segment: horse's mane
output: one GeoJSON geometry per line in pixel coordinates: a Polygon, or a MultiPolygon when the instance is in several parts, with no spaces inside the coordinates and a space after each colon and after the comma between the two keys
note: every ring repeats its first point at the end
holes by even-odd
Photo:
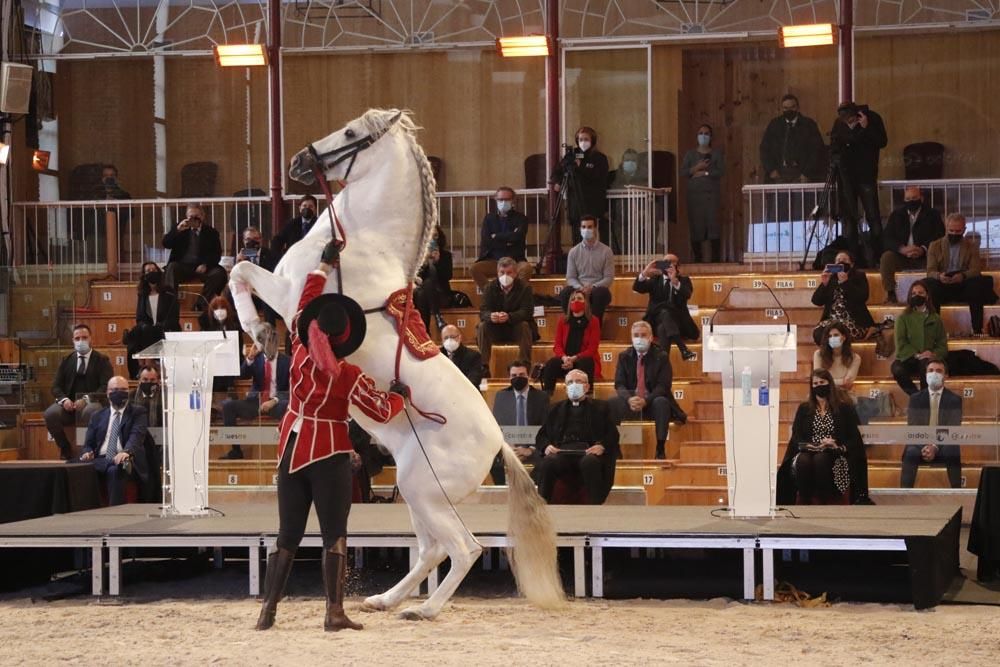
{"type": "Polygon", "coordinates": [[[411,112],[407,110],[374,108],[369,110],[358,119],[367,132],[375,136],[380,136],[388,131],[401,131],[407,140],[417,165],[421,181],[423,228],[418,248],[418,254],[409,279],[413,280],[420,268],[425,262],[434,228],[438,222],[438,208],[436,196],[436,184],[431,166],[422,147],[416,140],[416,132],[421,128],[414,123],[411,112]]]}

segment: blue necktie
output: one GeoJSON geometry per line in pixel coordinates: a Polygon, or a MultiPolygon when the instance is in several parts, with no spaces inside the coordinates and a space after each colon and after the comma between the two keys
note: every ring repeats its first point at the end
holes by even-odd
{"type": "Polygon", "coordinates": [[[119,452],[118,442],[120,437],[121,417],[121,412],[116,412],[112,423],[110,433],[111,433],[106,452],[106,458],[112,458],[119,452]]]}
{"type": "Polygon", "coordinates": [[[517,395],[516,415],[517,426],[527,426],[525,397],[521,394],[517,395]]]}

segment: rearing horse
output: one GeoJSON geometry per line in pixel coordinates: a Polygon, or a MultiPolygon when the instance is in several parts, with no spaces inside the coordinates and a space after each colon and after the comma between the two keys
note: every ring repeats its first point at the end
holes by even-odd
{"type": "MultiPolygon", "coordinates": [[[[439,355],[420,362],[404,349],[398,377],[410,387],[420,408],[443,415],[448,421],[443,426],[409,411],[424,451],[405,416],[384,425],[374,423],[359,412],[351,415],[394,455],[398,488],[407,504],[418,542],[419,558],[408,574],[388,591],[364,600],[366,610],[389,610],[397,607],[447,556],[451,559],[451,568],[439,587],[421,604],[402,611],[403,619],[434,618],[457,588],[483,549],[464,525],[453,506],[477,490],[498,450],[502,453],[508,474],[508,533],[513,546],[511,565],[521,591],[532,603],[545,608],[559,607],[565,600],[556,565],[555,534],[545,505],[526,471],[504,439],[481,394],[446,357],[439,355]]],[[[437,217],[435,184],[430,164],[414,136],[417,128],[406,111],[373,109],[298,153],[291,161],[290,177],[307,184],[315,182],[314,172],[318,166],[327,180],[343,180],[348,184],[332,203],[347,242],[341,254],[342,290],[370,311],[366,340],[350,359],[384,387],[395,377],[395,355],[399,337],[394,323],[382,308],[389,294],[408,285],[423,262],[437,217]]],[[[331,210],[326,210],[303,240],[291,246],[273,274],[249,262],[238,263],[230,274],[241,324],[259,340],[268,333],[251,301],[248,286],[290,324],[307,274],[316,266],[322,250],[332,236],[331,210]]],[[[328,280],[326,291],[337,291],[337,271],[328,280]]]]}

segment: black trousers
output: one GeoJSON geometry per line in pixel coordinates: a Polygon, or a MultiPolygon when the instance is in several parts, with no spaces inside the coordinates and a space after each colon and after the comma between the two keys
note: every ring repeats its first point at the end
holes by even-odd
{"type": "Polygon", "coordinates": [[[540,494],[547,502],[551,502],[556,483],[560,478],[572,476],[578,473],[587,494],[589,504],[602,505],[609,494],[614,482],[616,462],[610,453],[606,452],[602,456],[562,453],[544,456],[536,467],[536,479],[540,494]]]}
{"type": "Polygon", "coordinates": [[[294,551],[301,541],[305,531],[310,505],[314,505],[319,522],[324,549],[332,547],[337,540],[347,535],[347,522],[351,506],[352,494],[352,474],[349,454],[337,454],[308,465],[294,473],[289,473],[291,455],[297,434],[292,433],[285,448],[278,472],[278,499],[279,521],[278,547],[294,551]]]}
{"type": "Polygon", "coordinates": [[[228,283],[228,275],[225,269],[218,265],[208,266],[206,272],[202,274],[196,272],[197,266],[175,262],[170,262],[165,268],[164,282],[166,286],[178,291],[182,282],[193,280],[197,280],[203,283],[202,295],[205,301],[197,301],[196,310],[208,309],[207,303],[222,293],[228,283]]]}
{"type": "MultiPolygon", "coordinates": [[[[612,300],[612,295],[608,287],[596,286],[590,291],[589,300],[592,314],[603,322],[603,316],[612,300]]],[[[560,292],[559,297],[562,309],[564,313],[568,313],[569,300],[576,288],[569,286],[565,286],[560,292]]]]}
{"type": "Polygon", "coordinates": [[[827,451],[819,452],[804,451],[799,453],[794,460],[792,469],[795,483],[802,501],[806,502],[811,499],[820,504],[826,504],[830,502],[836,497],[841,495],[834,484],[833,465],[839,454],[827,451]]]}
{"type": "MultiPolygon", "coordinates": [[[[551,395],[554,391],[557,380],[565,377],[569,370],[562,368],[562,357],[553,357],[547,361],[542,370],[541,376],[542,380],[542,389],[551,395]]],[[[580,357],[574,362],[572,370],[583,370],[587,375],[589,384],[593,385],[594,379],[594,359],[587,357],[580,357]]]]}
{"type": "Polygon", "coordinates": [[[916,394],[918,390],[911,378],[915,375],[919,375],[920,389],[926,388],[926,369],[931,360],[918,359],[914,356],[904,360],[895,360],[891,365],[890,369],[894,378],[903,391],[909,395],[916,394]]]}
{"type": "Polygon", "coordinates": [[[125,484],[131,476],[123,470],[122,466],[114,464],[113,460],[103,456],[97,456],[94,460],[94,466],[100,481],[106,484],[107,495],[110,507],[125,504],[125,484]]]}
{"type": "Polygon", "coordinates": [[[934,460],[930,462],[924,462],[921,455],[921,445],[909,445],[905,447],[902,459],[900,486],[904,488],[914,488],[918,465],[935,465],[943,463],[946,467],[950,486],[954,488],[961,488],[961,469],[960,446],[952,445],[946,445],[940,446],[938,453],[934,460]]]}
{"type": "Polygon", "coordinates": [[[613,418],[618,425],[624,420],[653,419],[657,441],[665,441],[668,436],[671,407],[670,399],[665,396],[659,396],[647,401],[646,405],[640,413],[635,412],[629,407],[627,399],[617,395],[607,400],[613,418]]]}
{"type": "Polygon", "coordinates": [[[882,226],[878,195],[878,188],[876,182],[864,183],[857,183],[848,178],[840,178],[840,186],[843,236],[849,241],[853,253],[863,250],[863,256],[868,266],[873,266],[879,261],[882,251],[882,226]],[[870,243],[863,249],[859,246],[860,233],[859,235],[860,213],[858,204],[859,198],[870,230],[870,243]]]}
{"type": "Polygon", "coordinates": [[[984,305],[996,303],[997,297],[994,288],[992,276],[981,275],[964,279],[961,283],[953,284],[946,284],[937,279],[927,278],[926,282],[935,304],[939,306],[950,303],[967,303],[970,313],[973,333],[983,333],[984,305]]]}

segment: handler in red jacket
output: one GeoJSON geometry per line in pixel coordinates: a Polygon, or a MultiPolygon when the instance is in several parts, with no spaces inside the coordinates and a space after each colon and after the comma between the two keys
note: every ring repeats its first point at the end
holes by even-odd
{"type": "Polygon", "coordinates": [[[339,294],[321,294],[337,258],[337,249],[331,242],[324,251],[319,269],[309,274],[299,302],[299,311],[291,326],[293,351],[290,374],[290,405],[280,425],[278,480],[279,532],[276,552],[269,555],[264,587],[264,598],[256,629],[267,630],[274,624],[277,604],[282,597],[296,551],[303,536],[311,503],[315,505],[323,540],[322,570],[327,601],[324,629],[328,631],[363,628],[345,615],[343,603],[346,562],[346,531],[352,496],[351,443],[348,433],[348,410],[352,405],[377,422],[386,423],[404,408],[405,385],[392,386],[389,393],[376,390],[375,383],[358,368],[342,359],[360,347],[366,332],[365,314],[354,300],[339,294]]]}

